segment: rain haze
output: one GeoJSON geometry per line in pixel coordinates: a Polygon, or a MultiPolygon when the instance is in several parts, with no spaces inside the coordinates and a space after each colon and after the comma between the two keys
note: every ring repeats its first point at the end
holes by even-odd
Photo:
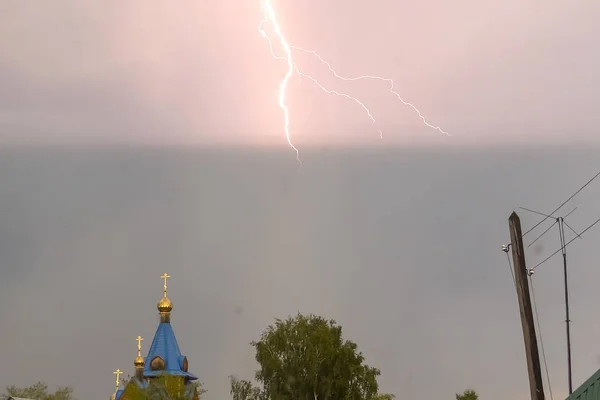
{"type": "MultiPolygon", "coordinates": [[[[79,399],[108,399],[113,390],[114,368],[133,373],[137,334],[145,337],[146,350],[157,326],[156,303],[162,294],[161,273],[169,272],[174,330],[191,369],[207,387],[206,400],[229,398],[228,375],[251,379],[256,366],[250,344],[273,319],[301,311],[336,319],[364,353],[368,364],[381,368],[380,388],[401,398],[449,398],[470,387],[486,400],[527,399],[529,391],[518,305],[502,244],[509,242],[507,219],[517,209],[526,231],[541,217],[518,209],[520,205],[548,213],[599,171],[599,134],[600,3],[596,1],[463,1],[453,4],[439,0],[405,2],[273,1],[282,29],[290,44],[318,51],[342,76],[379,75],[395,79],[395,89],[451,137],[425,126],[414,111],[397,100],[382,81],[341,82],[310,54],[294,52],[296,65],[330,89],[357,96],[369,107],[376,123],[352,100],[323,92],[306,77],[293,76],[287,91],[292,139],[300,151],[301,167],[285,139],[283,114],[278,105],[278,87],[288,65],[271,57],[268,44],[259,34],[260,1],[102,2],[55,0],[51,4],[24,0],[0,2],[0,318],[0,352],[7,361],[0,366],[0,386],[25,386],[42,379],[52,386],[71,385],[79,399]]],[[[596,242],[600,239],[600,227],[569,246],[574,382],[576,387],[600,367],[596,242]]],[[[561,261],[555,257],[539,267],[533,278],[553,396],[565,399],[567,391],[561,261]]],[[[567,220],[579,232],[600,217],[600,181],[595,181],[561,211],[579,207],[567,220]]],[[[536,265],[559,247],[558,231],[552,230],[527,251],[527,263],[536,265]]],[[[528,244],[546,225],[525,237],[528,244]]],[[[265,28],[277,45],[271,25],[265,28]]]]}

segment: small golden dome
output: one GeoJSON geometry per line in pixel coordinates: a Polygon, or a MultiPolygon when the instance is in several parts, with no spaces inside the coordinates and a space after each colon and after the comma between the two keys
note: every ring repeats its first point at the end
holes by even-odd
{"type": "Polygon", "coordinates": [[[135,359],[134,363],[135,367],[143,367],[144,365],[144,361],[143,357],[142,357],[138,355],[135,359]]]}
{"type": "Polygon", "coordinates": [[[158,302],[157,307],[160,313],[168,313],[172,311],[173,305],[171,301],[165,296],[158,302]]]}

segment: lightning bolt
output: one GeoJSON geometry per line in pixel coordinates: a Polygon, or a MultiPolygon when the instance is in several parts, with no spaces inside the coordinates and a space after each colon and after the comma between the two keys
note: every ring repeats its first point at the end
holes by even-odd
{"type": "MultiPolygon", "coordinates": [[[[285,76],[280,83],[279,88],[278,102],[280,107],[283,111],[285,120],[284,125],[285,136],[288,144],[296,153],[297,161],[301,163],[299,156],[299,151],[292,142],[289,127],[290,123],[289,110],[286,104],[286,94],[287,86],[294,72],[312,81],[315,85],[328,94],[332,94],[350,99],[359,105],[365,112],[374,125],[376,121],[368,107],[361,101],[357,98],[348,94],[329,89],[324,86],[315,78],[301,71],[296,65],[292,56],[292,50],[296,50],[301,52],[310,53],[329,69],[333,76],[341,80],[349,82],[363,80],[377,80],[387,82],[389,86],[389,91],[404,105],[413,109],[422,121],[424,125],[450,137],[450,134],[439,127],[429,123],[424,116],[416,106],[409,102],[404,100],[396,90],[392,79],[378,76],[369,75],[365,75],[354,77],[346,77],[339,75],[327,61],[315,51],[296,46],[290,45],[282,31],[272,4],[272,0],[260,0],[261,5],[263,12],[263,18],[260,22],[258,29],[262,37],[266,39],[269,45],[271,55],[274,59],[286,61],[288,68],[285,76]],[[286,56],[278,56],[274,49],[273,43],[263,27],[267,22],[270,22],[281,46],[286,56]]],[[[383,134],[382,130],[377,130],[382,138],[383,134]]]]}
{"type": "Polygon", "coordinates": [[[282,32],[270,0],[261,0],[261,4],[264,12],[264,17],[259,26],[259,31],[264,38],[266,38],[269,43],[272,56],[277,59],[283,58],[275,55],[272,42],[262,27],[264,23],[271,21],[275,32],[279,39],[280,43],[283,48],[287,56],[282,59],[285,59],[288,65],[288,71],[280,84],[279,93],[279,106],[283,109],[285,121],[284,124],[286,138],[289,145],[295,151],[298,162],[301,162],[299,156],[299,152],[292,142],[289,130],[289,125],[290,121],[289,116],[289,110],[285,102],[285,95],[288,83],[292,76],[294,69],[294,64],[292,60],[292,53],[291,48],[282,32]]]}

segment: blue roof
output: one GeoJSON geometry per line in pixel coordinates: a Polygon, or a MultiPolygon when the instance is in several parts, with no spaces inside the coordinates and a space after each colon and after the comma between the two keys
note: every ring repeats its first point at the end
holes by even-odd
{"type": "Polygon", "coordinates": [[[143,373],[144,377],[148,377],[159,376],[164,374],[178,376],[186,377],[192,380],[199,379],[191,373],[182,370],[184,357],[181,353],[170,322],[161,322],[158,327],[146,358],[143,373]],[[166,369],[162,370],[153,371],[150,367],[152,361],[156,356],[160,356],[165,361],[166,369]]]}
{"type": "Polygon", "coordinates": [[[115,395],[115,400],[119,400],[124,390],[123,389],[119,389],[119,391],[118,389],[115,395]]]}

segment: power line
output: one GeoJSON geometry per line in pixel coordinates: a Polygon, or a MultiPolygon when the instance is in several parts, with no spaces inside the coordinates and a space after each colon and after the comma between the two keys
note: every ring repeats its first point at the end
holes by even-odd
{"type": "Polygon", "coordinates": [[[504,250],[507,256],[509,270],[512,277],[513,283],[516,290],[516,281],[513,269],[511,264],[510,257],[508,253],[509,247],[511,245],[506,246],[503,246],[503,252],[504,250]]]}
{"type": "Polygon", "coordinates": [[[529,248],[536,242],[544,236],[554,225],[560,221],[570,229],[575,235],[580,236],[580,234],[578,233],[569,225],[563,220],[566,218],[579,208],[576,207],[562,217],[556,217],[534,210],[524,207],[518,207],[521,209],[533,213],[549,218],[555,219],[555,222],[551,225],[527,246],[529,248]]]}
{"type": "Polygon", "coordinates": [[[553,400],[553,396],[550,378],[546,357],[545,352],[542,331],[541,325],[540,325],[536,299],[532,276],[532,274],[528,273],[531,288],[531,292],[533,303],[535,316],[538,327],[539,334],[543,360],[546,373],[551,400],[553,400]]]}
{"type": "MultiPolygon", "coordinates": [[[[555,218],[554,216],[540,212],[538,211],[523,207],[518,207],[520,208],[527,211],[549,218],[555,218]]],[[[577,207],[576,207],[564,216],[564,218],[566,218],[571,214],[579,208],[577,207]]]]}
{"type": "MultiPolygon", "coordinates": [[[[563,220],[574,211],[576,208],[569,212],[566,216],[560,217],[556,217],[553,215],[595,180],[600,174],[600,172],[598,172],[566,200],[550,213],[546,214],[537,211],[522,207],[522,209],[545,217],[522,235],[519,226],[517,235],[521,235],[518,239],[520,250],[523,251],[522,238],[524,237],[550,218],[555,219],[554,223],[528,245],[529,248],[555,226],[554,225],[558,224],[561,244],[560,248],[545,259],[527,271],[520,271],[521,274],[527,273],[531,286],[535,318],[538,326],[542,352],[551,398],[553,397],[541,329],[533,285],[532,276],[536,268],[543,264],[557,254],[562,251],[564,268],[565,296],[567,331],[569,395],[572,391],[571,357],[570,340],[568,296],[566,247],[576,239],[600,222],[600,218],[579,234],[563,220]],[[566,243],[564,227],[565,226],[577,236],[566,243]]],[[[536,376],[537,383],[531,383],[536,385],[538,391],[543,391],[543,387],[539,373],[539,358],[538,360],[536,376]]],[[[503,246],[503,251],[507,252],[507,256],[510,269],[510,257],[508,257],[508,246],[503,246]]],[[[515,284],[515,288],[520,295],[521,293],[517,287],[515,274],[512,274],[515,284]]],[[[520,275],[518,277],[523,277],[518,281],[523,283],[523,278],[526,285],[528,279],[524,276],[520,275]]],[[[528,325],[534,325],[533,321],[529,320],[528,325]]],[[[531,309],[529,309],[529,319],[531,319],[531,309]]],[[[511,229],[511,237],[514,241],[513,232],[511,229]]],[[[529,340],[535,341],[535,336],[529,340]]],[[[536,393],[532,391],[532,397],[536,393]]],[[[527,337],[525,337],[526,341],[527,348],[527,337]]]]}
{"type": "Polygon", "coordinates": [[[577,233],[566,221],[565,222],[563,217],[562,221],[563,225],[567,226],[577,237],[582,238],[581,235],[582,234],[577,233]]]}
{"type": "Polygon", "coordinates": [[[600,172],[599,172],[595,175],[581,187],[572,195],[553,211],[547,215],[541,221],[536,224],[531,228],[525,232],[522,236],[523,237],[536,228],[544,222],[549,218],[553,218],[550,216],[555,213],[584,189],[591,183],[599,176],[600,176],[600,172]]]}
{"type": "Polygon", "coordinates": [[[559,222],[557,221],[556,221],[551,225],[527,246],[528,248],[538,241],[540,239],[552,228],[559,222]]]}
{"type": "MultiPolygon", "coordinates": [[[[554,223],[532,242],[529,246],[545,235],[554,225],[558,224],[561,247],[563,259],[564,281],[565,305],[565,311],[567,350],[568,380],[569,394],[572,394],[572,364],[571,349],[570,318],[568,288],[567,263],[567,255],[565,245],[566,238],[565,237],[565,224],[564,217],[554,217],[550,215],[546,215],[546,217],[555,219],[554,223]]],[[[544,216],[545,214],[522,207],[520,208],[531,212],[536,213],[544,216]]],[[[570,229],[575,233],[577,237],[582,237],[571,228],[570,229]]],[[[532,274],[534,270],[531,268],[530,273],[532,274]]]]}
{"type": "MultiPolygon", "coordinates": [[[[537,304],[533,284],[532,277],[533,271],[531,270],[527,272],[531,288],[531,296],[533,301],[533,305],[535,317],[538,328],[540,343],[542,354],[548,385],[551,400],[553,400],[553,396],[550,377],[546,358],[542,332],[537,309],[537,304]]],[[[508,245],[503,245],[502,250],[506,253],[508,266],[512,276],[515,289],[517,288],[516,281],[511,260],[510,258],[509,251],[510,244],[508,245]]]]}
{"type": "MultiPolygon", "coordinates": [[[[567,355],[568,373],[568,380],[569,394],[573,393],[572,378],[572,364],[571,349],[570,320],[568,288],[567,265],[566,240],[565,233],[565,225],[576,235],[576,238],[581,238],[581,235],[574,230],[569,224],[565,222],[565,218],[573,212],[576,208],[563,217],[555,217],[553,214],[557,211],[594,180],[598,176],[600,176],[600,172],[591,179],[550,214],[546,214],[530,209],[523,207],[520,208],[529,212],[544,216],[545,218],[527,232],[529,232],[546,220],[550,218],[555,219],[555,222],[550,226],[540,235],[527,246],[529,247],[541,238],[556,225],[558,224],[561,248],[558,250],[562,252],[563,259],[564,279],[565,306],[566,318],[565,316],[566,325],[567,355]]],[[[543,261],[540,265],[558,253],[554,252],[548,259],[543,261]]],[[[538,265],[529,270],[530,276],[538,265]]]]}
{"type": "Polygon", "coordinates": [[[576,235],[580,237],[580,234],[575,231],[564,219],[571,215],[575,211],[576,211],[578,207],[576,207],[569,212],[563,217],[555,217],[552,215],[548,215],[541,212],[524,207],[518,207],[523,210],[550,218],[555,219],[555,222],[551,225],[527,246],[529,248],[536,242],[544,236],[553,226],[559,222],[566,226],[576,235]]]}
{"type": "Polygon", "coordinates": [[[580,235],[575,237],[568,242],[563,246],[562,246],[557,250],[545,259],[532,268],[532,269],[536,269],[538,267],[543,264],[557,254],[562,251],[571,243],[577,239],[581,237],[581,235],[582,235],[593,227],[600,222],[600,218],[583,230],[580,235]]]}

